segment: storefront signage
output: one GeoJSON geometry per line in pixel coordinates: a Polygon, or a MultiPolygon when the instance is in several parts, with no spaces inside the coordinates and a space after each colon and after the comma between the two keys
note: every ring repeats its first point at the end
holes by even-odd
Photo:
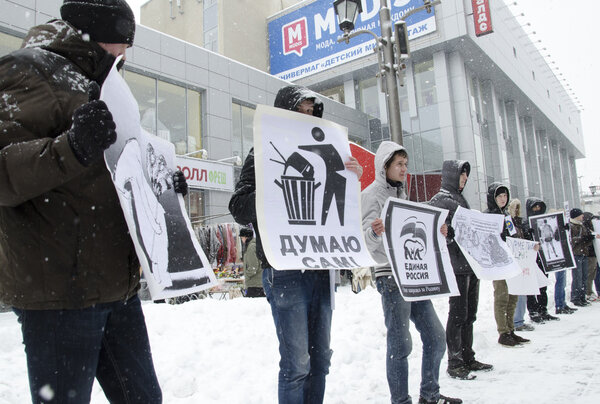
{"type": "Polygon", "coordinates": [[[234,173],[233,166],[229,164],[188,157],[177,156],[176,159],[177,168],[183,172],[190,188],[208,189],[222,191],[233,192],[234,188],[234,173]]]}
{"type": "Polygon", "coordinates": [[[475,33],[477,37],[485,35],[493,32],[491,18],[491,12],[489,4],[489,0],[472,0],[473,16],[475,29],[475,33]]]}
{"type": "MultiPolygon", "coordinates": [[[[360,35],[352,39],[349,44],[336,42],[342,34],[338,26],[332,0],[317,0],[309,4],[273,20],[268,23],[270,54],[270,73],[282,79],[292,81],[317,73],[372,54],[376,45],[372,35],[360,35]]],[[[381,4],[380,0],[362,0],[363,12],[358,16],[355,30],[367,29],[381,36],[379,13],[381,4]]],[[[407,18],[409,39],[417,38],[435,31],[437,27],[433,8],[431,12],[421,11],[412,15],[407,18]]],[[[390,0],[391,17],[394,22],[400,20],[405,13],[423,5],[423,0],[390,0]]]]}

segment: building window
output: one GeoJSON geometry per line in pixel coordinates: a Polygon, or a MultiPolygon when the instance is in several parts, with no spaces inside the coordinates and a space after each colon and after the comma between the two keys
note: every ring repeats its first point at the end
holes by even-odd
{"type": "Polygon", "coordinates": [[[427,61],[415,64],[414,69],[416,85],[416,89],[417,103],[418,107],[422,107],[432,105],[437,103],[435,77],[434,72],[433,59],[427,61]]]}
{"type": "Polygon", "coordinates": [[[239,156],[244,160],[249,151],[253,146],[253,120],[255,109],[251,107],[234,102],[232,104],[232,156],[239,156]]]}
{"type": "Polygon", "coordinates": [[[550,98],[550,93],[548,89],[547,92],[547,97],[550,98]]]}
{"type": "Polygon", "coordinates": [[[535,82],[536,78],[535,73],[536,72],[532,71],[532,78],[535,82]]]}
{"type": "Polygon", "coordinates": [[[203,220],[205,216],[205,191],[196,189],[190,189],[188,195],[184,198],[186,207],[193,227],[194,228],[198,227],[203,224],[203,220]]]}
{"type": "Polygon", "coordinates": [[[1,32],[0,33],[0,57],[8,54],[13,51],[20,49],[23,40],[21,38],[1,32]]]}
{"type": "Polygon", "coordinates": [[[203,18],[204,40],[203,40],[205,48],[218,53],[218,2],[209,0],[204,2],[203,18]]]}
{"type": "Polygon", "coordinates": [[[359,82],[359,86],[360,106],[361,111],[367,114],[372,117],[380,118],[379,103],[379,91],[378,87],[377,78],[373,77],[359,82]]]}
{"type": "Polygon", "coordinates": [[[344,87],[343,85],[339,86],[338,86],[318,92],[322,95],[335,101],[340,103],[345,104],[344,87]]]}
{"type": "Polygon", "coordinates": [[[176,154],[183,154],[196,151],[202,148],[202,94],[198,91],[126,70],[124,76],[131,90],[139,105],[141,126],[150,133],[169,141],[175,145],[176,154]]]}
{"type": "Polygon", "coordinates": [[[517,52],[515,47],[513,47],[513,54],[514,58],[517,58],[517,52]]]}
{"type": "Polygon", "coordinates": [[[560,104],[558,105],[559,111],[560,112],[562,112],[562,108],[560,104]]]}

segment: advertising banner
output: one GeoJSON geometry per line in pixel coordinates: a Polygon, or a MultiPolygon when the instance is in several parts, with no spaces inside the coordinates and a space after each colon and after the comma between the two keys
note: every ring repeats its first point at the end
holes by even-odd
{"type": "Polygon", "coordinates": [[[477,37],[485,35],[493,32],[491,17],[491,12],[489,2],[489,0],[472,0],[473,16],[475,29],[475,33],[477,37]]]}
{"type": "MultiPolygon", "coordinates": [[[[376,46],[374,38],[367,34],[354,37],[349,44],[336,42],[343,33],[339,28],[332,0],[317,0],[271,21],[268,24],[270,59],[270,73],[284,80],[293,81],[372,54],[376,46]]],[[[355,30],[369,29],[379,37],[381,34],[379,12],[381,4],[379,0],[362,0],[363,12],[357,17],[355,30]]],[[[409,40],[428,34],[436,30],[435,14],[433,8],[430,14],[424,10],[407,17],[407,23],[409,40]]],[[[400,20],[407,11],[423,6],[423,0],[389,0],[392,22],[400,20]]]]}
{"type": "Polygon", "coordinates": [[[232,165],[224,163],[188,157],[178,156],[176,158],[177,169],[183,172],[190,188],[197,188],[233,192],[234,188],[234,170],[232,165]]]}
{"type": "Polygon", "coordinates": [[[383,239],[388,259],[401,293],[405,300],[410,301],[426,300],[434,297],[455,296],[459,294],[445,239],[440,230],[449,211],[443,209],[395,198],[389,198],[383,208],[381,216],[386,230],[383,234],[383,239]]]}
{"type": "Polygon", "coordinates": [[[267,106],[259,105],[255,113],[254,128],[257,221],[265,254],[271,265],[277,270],[292,269],[351,269],[375,265],[366,247],[362,230],[360,203],[360,185],[356,174],[346,169],[343,163],[349,161],[350,153],[346,128],[329,121],[304,114],[267,106]]]}

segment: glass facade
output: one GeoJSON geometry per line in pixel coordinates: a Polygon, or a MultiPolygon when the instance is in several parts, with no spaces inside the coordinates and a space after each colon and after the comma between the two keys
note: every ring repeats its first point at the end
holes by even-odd
{"type": "Polygon", "coordinates": [[[20,48],[21,47],[22,39],[2,32],[0,32],[0,57],[1,57],[11,52],[20,48]]]}
{"type": "Polygon", "coordinates": [[[434,70],[433,59],[430,59],[414,65],[415,87],[417,102],[417,107],[423,107],[435,104],[437,104],[437,97],[434,70]]]}

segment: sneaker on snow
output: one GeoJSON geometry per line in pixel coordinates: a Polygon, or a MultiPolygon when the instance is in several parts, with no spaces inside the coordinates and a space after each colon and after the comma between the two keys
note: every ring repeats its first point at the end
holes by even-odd
{"type": "Polygon", "coordinates": [[[522,344],[515,339],[513,337],[511,333],[503,333],[499,335],[498,343],[504,346],[509,347],[521,346],[522,344]]]}
{"type": "Polygon", "coordinates": [[[573,313],[577,311],[578,309],[571,307],[565,304],[563,308],[564,309],[570,312],[571,313],[573,313]]]}
{"type": "Polygon", "coordinates": [[[523,323],[522,325],[515,327],[516,332],[517,331],[533,331],[536,329],[532,325],[523,323]]]}
{"type": "Polygon", "coordinates": [[[511,334],[512,338],[518,342],[523,344],[525,343],[529,343],[530,341],[530,340],[519,336],[514,333],[514,331],[512,331],[511,334]]]}
{"type": "Polygon", "coordinates": [[[419,404],[460,404],[464,401],[460,400],[462,399],[447,397],[440,394],[439,399],[433,401],[429,401],[422,397],[419,398],[419,404]]]}
{"type": "Polygon", "coordinates": [[[531,320],[532,322],[540,324],[544,324],[545,322],[543,316],[539,314],[534,314],[536,315],[530,315],[531,320]]]}
{"type": "Polygon", "coordinates": [[[561,307],[563,308],[556,308],[555,314],[556,312],[557,316],[559,314],[570,314],[574,313],[572,311],[567,309],[566,307],[561,307]]]}
{"type": "Polygon", "coordinates": [[[480,362],[476,360],[473,361],[465,364],[466,368],[472,371],[489,371],[493,369],[493,365],[480,362]]]}
{"type": "Polygon", "coordinates": [[[449,368],[448,367],[447,372],[449,376],[455,379],[468,380],[472,380],[476,378],[476,376],[470,373],[470,370],[464,366],[460,366],[458,367],[453,368],[449,368]]]}
{"type": "Polygon", "coordinates": [[[557,317],[553,316],[546,312],[541,315],[543,319],[543,320],[547,321],[556,320],[561,320],[557,317]]]}
{"type": "Polygon", "coordinates": [[[583,301],[576,301],[571,303],[574,305],[580,307],[584,307],[590,305],[590,303],[583,301]]]}

